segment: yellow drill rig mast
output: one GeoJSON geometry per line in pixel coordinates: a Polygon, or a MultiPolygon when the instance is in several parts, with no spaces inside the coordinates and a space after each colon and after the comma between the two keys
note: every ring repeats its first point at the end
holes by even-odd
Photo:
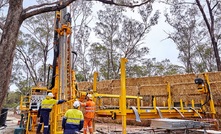
{"type": "Polygon", "coordinates": [[[71,17],[70,13],[67,13],[67,9],[66,8],[56,12],[56,18],[55,23],[56,21],[55,34],[55,42],[54,46],[56,51],[57,58],[55,55],[54,64],[53,68],[55,69],[54,73],[56,74],[52,77],[54,80],[54,86],[53,83],[51,89],[53,94],[55,94],[57,100],[58,99],[63,99],[68,101],[66,104],[54,106],[51,113],[51,118],[50,122],[51,126],[51,132],[49,133],[62,133],[61,123],[62,121],[62,117],[67,109],[71,108],[73,102],[75,98],[75,92],[76,90],[74,85],[75,77],[74,72],[72,69],[72,60],[71,33],[71,17]]]}
{"type": "Polygon", "coordinates": [[[56,11],[55,15],[54,48],[54,54],[53,65],[49,67],[51,71],[52,68],[51,82],[47,87],[43,87],[40,85],[33,87],[29,96],[22,96],[20,106],[21,111],[27,115],[25,119],[25,126],[26,134],[36,134],[36,127],[38,123],[37,118],[38,109],[42,100],[45,98],[48,92],[53,92],[55,99],[60,100],[62,99],[68,101],[60,105],[55,105],[52,109],[50,116],[50,134],[63,134],[62,127],[62,118],[66,110],[72,108],[72,104],[76,97],[75,78],[75,73],[72,68],[72,58],[73,60],[71,41],[71,17],[70,13],[67,13],[67,8],[65,8],[60,11],[56,11]]]}

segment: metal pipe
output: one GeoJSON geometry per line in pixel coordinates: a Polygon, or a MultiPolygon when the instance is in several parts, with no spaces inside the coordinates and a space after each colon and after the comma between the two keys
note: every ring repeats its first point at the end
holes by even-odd
{"type": "Polygon", "coordinates": [[[161,119],[162,118],[163,118],[162,114],[159,107],[156,107],[157,112],[161,119]]]}
{"type": "Polygon", "coordinates": [[[173,107],[173,109],[174,109],[180,114],[183,119],[184,117],[184,115],[177,109],[179,108],[173,107]]]}

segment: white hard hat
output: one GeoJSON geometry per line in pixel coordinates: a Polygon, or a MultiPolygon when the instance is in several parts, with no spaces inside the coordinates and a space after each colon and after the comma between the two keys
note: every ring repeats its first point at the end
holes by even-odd
{"type": "Polygon", "coordinates": [[[53,93],[48,93],[49,98],[50,97],[54,97],[53,93]]]}
{"type": "Polygon", "coordinates": [[[73,104],[74,107],[76,108],[80,106],[80,102],[79,101],[75,101],[73,104]]]}
{"type": "Polygon", "coordinates": [[[92,99],[92,95],[90,94],[89,94],[86,96],[90,99],[92,99]]]}

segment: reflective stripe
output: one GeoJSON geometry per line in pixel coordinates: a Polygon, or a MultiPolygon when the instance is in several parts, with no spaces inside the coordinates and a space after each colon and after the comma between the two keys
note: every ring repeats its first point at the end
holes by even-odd
{"type": "Polygon", "coordinates": [[[79,125],[81,123],[77,123],[67,122],[69,123],[65,123],[68,124],[79,125]]]}
{"type": "Polygon", "coordinates": [[[87,118],[94,118],[95,114],[96,107],[94,102],[90,100],[89,99],[86,103],[84,117],[87,118]]]}
{"type": "Polygon", "coordinates": [[[87,112],[94,112],[96,110],[84,110],[87,112]]]}
{"type": "Polygon", "coordinates": [[[44,128],[48,128],[48,126],[44,126],[44,128]]]}
{"type": "Polygon", "coordinates": [[[68,118],[66,119],[75,120],[82,120],[79,118],[68,118]]]}
{"type": "Polygon", "coordinates": [[[43,107],[49,107],[55,105],[53,104],[42,104],[43,107]]]}

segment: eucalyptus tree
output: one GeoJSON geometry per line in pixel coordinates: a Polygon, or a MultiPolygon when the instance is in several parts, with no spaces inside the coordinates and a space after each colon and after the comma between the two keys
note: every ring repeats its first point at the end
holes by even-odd
{"type": "MultiPolygon", "coordinates": [[[[49,2],[48,1],[42,4],[32,5],[26,8],[23,8],[24,1],[22,0],[1,0],[6,3],[6,8],[1,8],[1,10],[3,10],[7,11],[5,19],[4,18],[0,20],[0,27],[2,34],[1,33],[0,46],[0,62],[2,63],[0,66],[0,103],[0,108],[7,92],[10,80],[12,69],[12,64],[16,46],[19,30],[24,20],[31,17],[39,14],[48,12],[55,11],[65,8],[65,7],[73,2],[77,1],[76,0],[72,0],[49,2]]],[[[134,7],[138,6],[143,5],[150,2],[152,0],[145,0],[139,1],[135,0],[126,0],[128,1],[120,0],[115,1],[103,0],[95,0],[106,4],[111,4],[130,7],[134,7]]]]}
{"type": "MultiPolygon", "coordinates": [[[[150,15],[152,12],[152,8],[151,3],[144,5],[137,9],[140,20],[130,18],[123,14],[129,11],[121,7],[110,7],[106,6],[104,10],[100,10],[98,13],[98,18],[99,22],[96,23],[95,30],[97,37],[101,39],[100,45],[101,46],[97,48],[103,48],[101,53],[104,58],[100,59],[99,64],[99,69],[102,74],[104,79],[114,79],[119,78],[119,74],[120,66],[119,62],[122,57],[126,58],[133,61],[133,65],[138,64],[140,59],[147,54],[148,54],[149,50],[147,46],[141,47],[143,39],[144,39],[146,34],[149,32],[151,27],[157,24],[157,21],[159,16],[159,12],[157,10],[151,18],[150,15]]],[[[132,66],[132,64],[130,65],[128,64],[127,66],[132,66]]]]}
{"type": "Polygon", "coordinates": [[[108,76],[108,71],[106,69],[106,65],[107,65],[104,60],[104,59],[108,58],[106,56],[107,48],[103,45],[100,43],[97,42],[90,45],[92,46],[90,47],[88,55],[90,55],[89,59],[90,59],[91,70],[94,72],[95,71],[99,71],[100,77],[102,74],[102,78],[101,79],[109,77],[108,76]]]}
{"type": "Polygon", "coordinates": [[[166,22],[174,29],[174,31],[170,33],[168,33],[168,38],[172,40],[176,45],[178,50],[179,50],[179,57],[178,57],[180,60],[184,65],[187,73],[190,73],[195,72],[194,69],[194,64],[193,64],[196,57],[196,46],[197,48],[196,40],[200,39],[198,38],[197,23],[198,23],[196,18],[198,14],[197,10],[191,5],[179,5],[178,3],[174,3],[174,5],[170,7],[170,12],[165,14],[166,18],[166,22]]]}
{"type": "Polygon", "coordinates": [[[14,64],[17,62],[21,62],[26,66],[23,71],[27,69],[30,77],[34,84],[36,86],[40,78],[44,83],[45,86],[46,84],[47,72],[47,64],[49,56],[49,52],[51,49],[53,45],[52,41],[53,31],[54,30],[53,25],[54,17],[53,19],[54,14],[52,13],[46,13],[40,15],[34,16],[28,19],[23,23],[22,27],[24,27],[23,31],[26,31],[24,32],[20,32],[20,37],[18,41],[18,44],[16,48],[16,61],[15,59],[14,64]],[[42,71],[39,70],[41,69],[42,71]]]}
{"type": "Polygon", "coordinates": [[[88,75],[91,67],[89,64],[88,57],[87,59],[87,54],[89,47],[90,44],[89,39],[88,41],[91,31],[91,29],[89,25],[92,19],[92,8],[93,4],[92,2],[82,1],[79,0],[74,3],[71,6],[73,16],[72,19],[72,33],[73,39],[72,37],[73,46],[73,50],[74,50],[76,54],[74,67],[76,71],[77,80],[80,81],[87,81],[88,79],[88,75]]]}
{"type": "Polygon", "coordinates": [[[147,59],[142,63],[143,67],[142,65],[142,70],[145,71],[146,75],[144,76],[161,76],[168,75],[181,74],[185,73],[185,68],[183,66],[172,64],[169,59],[165,59],[161,61],[157,61],[156,58],[149,58],[151,59],[147,59]]]}
{"type": "Polygon", "coordinates": [[[206,0],[202,1],[196,0],[168,0],[169,4],[171,5],[171,9],[170,14],[173,14],[169,17],[167,13],[167,21],[176,31],[169,35],[169,39],[170,38],[177,44],[178,48],[182,54],[178,56],[184,64],[187,72],[192,72],[211,71],[220,70],[220,58],[219,54],[220,48],[219,49],[220,29],[219,31],[220,25],[220,3],[218,0],[210,1],[206,0]]]}
{"type": "MultiPolygon", "coordinates": [[[[32,63],[37,62],[36,65],[38,67],[33,67],[32,71],[30,71],[30,75],[31,75],[33,80],[35,84],[36,85],[39,79],[43,79],[41,80],[45,83],[43,84],[46,85],[47,73],[47,71],[50,53],[49,53],[53,46],[53,42],[52,41],[53,37],[54,25],[54,13],[50,12],[52,13],[45,13],[40,15],[34,16],[26,20],[25,21],[22,26],[28,31],[27,34],[27,35],[31,37],[25,41],[30,40],[26,46],[30,50],[28,56],[32,56],[32,63]],[[42,71],[38,70],[38,68],[42,68],[42,71]],[[32,76],[32,74],[35,74],[35,77],[32,76]],[[42,72],[40,73],[36,72],[38,71],[42,72]],[[33,53],[30,52],[33,51],[33,53]]],[[[20,51],[20,52],[21,53],[26,51],[20,51]]],[[[27,63],[26,66],[28,66],[27,63]]]]}
{"type": "Polygon", "coordinates": [[[200,11],[206,26],[208,31],[209,36],[211,41],[211,45],[212,45],[216,61],[217,66],[217,70],[220,71],[221,71],[221,67],[220,52],[219,54],[220,49],[218,45],[219,45],[221,37],[220,25],[221,17],[221,4],[220,0],[204,0],[206,1],[195,0],[198,7],[200,11]]]}
{"type": "Polygon", "coordinates": [[[100,62],[104,63],[103,64],[99,70],[101,70],[99,72],[105,76],[105,80],[106,79],[116,78],[117,69],[116,64],[119,60],[119,58],[117,58],[118,54],[117,52],[118,48],[118,47],[115,42],[119,41],[118,40],[118,36],[117,35],[120,31],[120,25],[122,22],[124,16],[122,12],[123,12],[124,8],[120,7],[110,6],[106,5],[108,6],[105,6],[105,10],[102,10],[98,11],[98,18],[99,22],[97,22],[95,27],[94,29],[96,34],[98,38],[102,40],[102,46],[106,49],[102,49],[103,52],[100,54],[105,55],[100,62]]]}

